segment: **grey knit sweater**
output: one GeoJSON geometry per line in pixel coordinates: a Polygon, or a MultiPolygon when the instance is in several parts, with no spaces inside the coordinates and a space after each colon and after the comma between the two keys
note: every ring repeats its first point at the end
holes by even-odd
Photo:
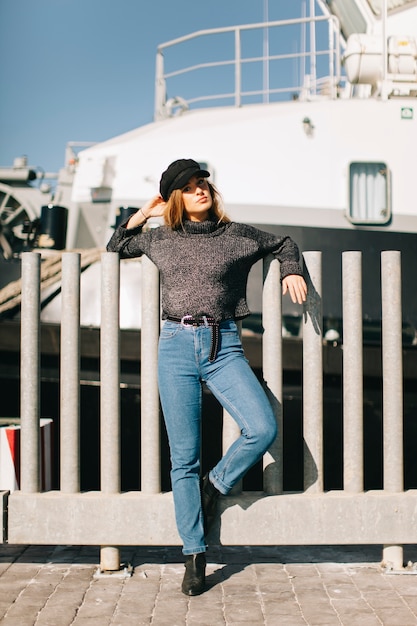
{"type": "Polygon", "coordinates": [[[254,263],[271,253],[281,262],[281,279],[290,274],[302,275],[298,247],[290,237],[279,237],[248,225],[232,222],[223,225],[209,219],[203,222],[185,221],[182,229],[174,230],[165,225],[142,232],[142,227],[127,230],[123,224],[116,229],[107,246],[108,252],[118,252],[121,258],[138,257],[145,253],[160,270],[162,290],[162,317],[192,315],[211,315],[218,321],[228,319],[240,319],[250,314],[246,299],[246,293],[248,274],[254,263]]]}

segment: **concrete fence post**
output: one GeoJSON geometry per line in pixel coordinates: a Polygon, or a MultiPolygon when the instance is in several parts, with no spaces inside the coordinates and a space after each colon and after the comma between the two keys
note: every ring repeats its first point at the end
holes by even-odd
{"type": "Polygon", "coordinates": [[[280,262],[269,255],[263,262],[263,299],[262,310],[263,334],[262,343],[263,365],[263,376],[269,398],[276,417],[278,428],[278,436],[268,452],[264,456],[263,462],[264,468],[264,492],[271,494],[281,494],[283,490],[283,395],[282,372],[282,307],[280,273],[280,262]]]}
{"type": "Polygon", "coordinates": [[[303,413],[304,453],[304,490],[316,493],[323,491],[323,373],[322,290],[322,273],[321,266],[322,254],[318,251],[309,251],[303,253],[306,280],[308,288],[307,300],[304,306],[303,347],[303,413]]]}
{"type": "Polygon", "coordinates": [[[343,313],[343,427],[344,449],[344,490],[349,492],[356,493],[362,492],[364,488],[363,425],[363,333],[362,310],[362,253],[358,251],[351,251],[342,253],[343,313]]]}
{"type": "Polygon", "coordinates": [[[141,260],[142,266],[142,314],[141,339],[141,490],[145,493],[159,493],[161,489],[161,482],[160,467],[161,463],[160,440],[160,414],[158,384],[158,343],[160,327],[160,296],[159,273],[157,267],[144,255],[141,260]]]}
{"type": "MultiPolygon", "coordinates": [[[[383,377],[383,416],[384,490],[390,492],[402,492],[404,488],[403,437],[403,375],[402,352],[402,302],[401,279],[401,253],[397,251],[383,251],[381,255],[381,288],[382,310],[382,355],[383,377]]],[[[383,555],[384,562],[391,564],[394,569],[401,569],[403,565],[403,546],[385,545],[383,555]]]]}
{"type": "MultiPolygon", "coordinates": [[[[222,451],[224,455],[228,449],[232,444],[240,435],[240,430],[237,424],[226,409],[223,409],[223,417],[222,440],[222,451]]],[[[230,493],[232,495],[239,495],[242,491],[242,480],[239,480],[233,487],[230,493]]],[[[242,332],[242,322],[238,320],[237,325],[240,336],[242,332]]]]}
{"type": "Polygon", "coordinates": [[[41,257],[39,253],[25,252],[22,256],[22,291],[21,314],[21,476],[20,487],[22,492],[33,493],[39,492],[40,488],[40,333],[40,273],[41,257]]]}
{"type": "Polygon", "coordinates": [[[65,493],[75,493],[80,491],[80,254],[67,252],[62,255],[62,299],[60,337],[61,354],[60,359],[60,442],[60,490],[65,493]]]}
{"type": "MultiPolygon", "coordinates": [[[[119,493],[121,486],[120,427],[120,351],[119,308],[120,286],[120,269],[119,254],[108,252],[101,255],[102,274],[101,283],[101,324],[100,347],[100,379],[101,383],[100,394],[100,444],[101,492],[108,494],[119,493]]],[[[100,554],[100,570],[105,571],[114,571],[120,569],[120,552],[117,547],[109,546],[102,546],[100,554]]]]}

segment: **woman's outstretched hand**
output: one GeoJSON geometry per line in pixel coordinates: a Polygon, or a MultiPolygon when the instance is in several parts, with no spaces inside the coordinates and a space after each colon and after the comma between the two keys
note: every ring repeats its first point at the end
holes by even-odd
{"type": "Polygon", "coordinates": [[[284,295],[288,292],[293,302],[301,304],[306,301],[307,293],[307,286],[305,281],[303,277],[299,275],[294,274],[292,275],[287,275],[282,281],[282,294],[284,295]]]}

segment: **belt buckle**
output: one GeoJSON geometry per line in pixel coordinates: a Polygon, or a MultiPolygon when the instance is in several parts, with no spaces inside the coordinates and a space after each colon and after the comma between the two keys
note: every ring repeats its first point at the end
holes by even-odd
{"type": "Polygon", "coordinates": [[[193,316],[191,315],[186,315],[181,318],[181,322],[180,322],[184,327],[184,325],[188,325],[193,324],[193,316]],[[187,322],[188,319],[188,324],[187,322]]]}

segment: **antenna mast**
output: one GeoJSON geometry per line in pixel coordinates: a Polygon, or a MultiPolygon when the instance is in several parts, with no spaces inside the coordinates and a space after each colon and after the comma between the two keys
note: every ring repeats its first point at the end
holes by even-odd
{"type": "MultiPolygon", "coordinates": [[[[263,64],[263,102],[269,102],[269,29],[267,25],[264,29],[263,48],[263,55],[264,59],[263,64]]],[[[269,0],[264,0],[264,4],[263,11],[264,13],[263,20],[266,24],[269,20],[269,0]]]]}

